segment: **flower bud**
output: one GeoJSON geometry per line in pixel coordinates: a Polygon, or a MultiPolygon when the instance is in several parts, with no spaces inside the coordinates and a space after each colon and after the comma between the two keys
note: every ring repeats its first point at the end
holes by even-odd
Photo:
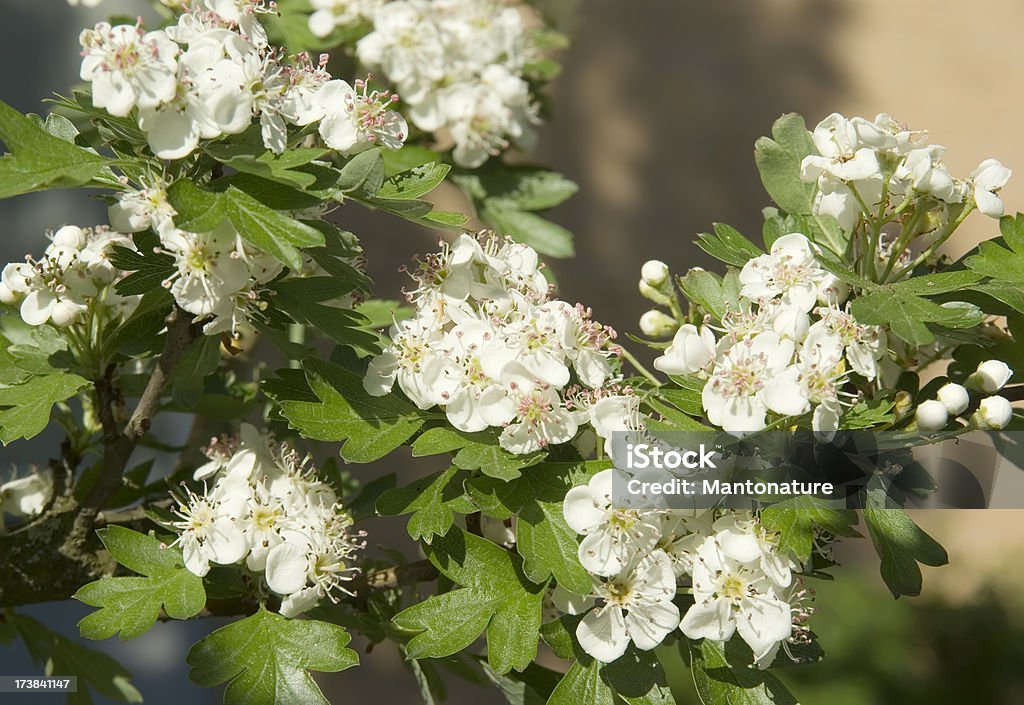
{"type": "Polygon", "coordinates": [[[954,383],[948,383],[939,389],[937,393],[937,398],[946,408],[950,415],[956,416],[964,412],[970,403],[969,394],[964,386],[954,383]]]}
{"type": "Polygon", "coordinates": [[[641,317],[639,323],[642,332],[647,336],[653,338],[665,338],[670,336],[675,332],[679,325],[673,318],[658,310],[653,309],[644,313],[641,317]]]}
{"type": "Polygon", "coordinates": [[[661,287],[667,281],[669,274],[669,268],[665,263],[659,260],[649,260],[642,265],[641,276],[642,281],[655,288],[661,287]]]}
{"type": "Polygon", "coordinates": [[[79,227],[71,225],[67,225],[62,227],[55,232],[52,238],[53,245],[74,250],[81,249],[85,243],[84,231],[79,227]]]}
{"type": "Polygon", "coordinates": [[[640,294],[645,298],[659,305],[670,306],[670,298],[664,293],[647,283],[645,280],[641,279],[638,286],[640,294]]]}
{"type": "Polygon", "coordinates": [[[943,403],[937,400],[928,400],[918,406],[916,412],[916,421],[918,430],[924,432],[930,432],[937,431],[945,427],[948,421],[948,412],[943,403]]]}
{"type": "Polygon", "coordinates": [[[671,345],[665,350],[663,355],[655,360],[653,364],[656,369],[670,375],[680,375],[695,374],[706,368],[715,358],[716,350],[716,343],[713,332],[706,326],[702,326],[699,330],[693,324],[684,324],[676,332],[671,345]]]}
{"type": "Polygon", "coordinates": [[[1011,422],[1013,411],[1012,406],[1006,398],[999,396],[990,396],[981,400],[977,414],[980,427],[998,430],[1005,428],[1011,422]]]}
{"type": "Polygon", "coordinates": [[[998,360],[988,360],[979,364],[976,371],[967,380],[968,384],[990,394],[1000,390],[1014,373],[1005,362],[998,360]]]}
{"type": "Polygon", "coordinates": [[[912,406],[913,398],[909,392],[902,390],[897,392],[895,399],[895,409],[898,415],[902,416],[909,412],[912,406]]]}

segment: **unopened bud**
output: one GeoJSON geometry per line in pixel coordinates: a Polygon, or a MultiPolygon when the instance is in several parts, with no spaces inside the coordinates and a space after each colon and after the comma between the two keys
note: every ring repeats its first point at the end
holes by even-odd
{"type": "Polygon", "coordinates": [[[968,384],[984,392],[991,394],[1000,390],[1012,376],[1013,372],[1004,361],[996,360],[988,360],[979,364],[976,371],[967,380],[968,384]]]}
{"type": "Polygon", "coordinates": [[[1010,422],[1013,414],[1012,406],[1006,398],[999,396],[990,396],[981,400],[976,416],[981,427],[996,430],[1004,429],[1010,422]]]}
{"type": "Polygon", "coordinates": [[[641,279],[649,285],[656,288],[661,287],[667,280],[669,276],[669,268],[665,263],[659,260],[649,260],[642,265],[641,275],[641,279]]]}
{"type": "Polygon", "coordinates": [[[679,325],[677,321],[661,311],[652,309],[642,315],[639,322],[641,330],[646,336],[653,338],[666,338],[672,335],[677,329],[679,325]]]}
{"type": "Polygon", "coordinates": [[[916,421],[918,430],[922,432],[931,432],[940,430],[945,427],[948,421],[948,412],[943,403],[937,400],[928,400],[918,406],[916,412],[916,421]]]}
{"type": "Polygon", "coordinates": [[[948,383],[939,389],[937,393],[937,398],[946,408],[950,415],[956,416],[964,412],[968,406],[970,401],[969,394],[966,388],[961,385],[954,383],[948,383]]]}
{"type": "Polygon", "coordinates": [[[908,391],[900,391],[896,393],[895,402],[895,411],[901,416],[909,412],[913,404],[913,397],[908,391]]]}

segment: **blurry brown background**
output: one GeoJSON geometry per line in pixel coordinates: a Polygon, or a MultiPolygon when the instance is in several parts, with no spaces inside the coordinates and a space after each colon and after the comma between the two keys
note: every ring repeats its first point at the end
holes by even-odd
{"type": "MultiPolygon", "coordinates": [[[[882,111],[932,134],[933,140],[949,147],[947,162],[953,174],[965,176],[983,159],[994,156],[1019,172],[1002,194],[1008,210],[1024,209],[1024,138],[1021,134],[1024,4],[1016,0],[976,0],[966,3],[915,0],[584,0],[548,1],[573,37],[573,46],[564,56],[565,70],[554,87],[555,119],[544,128],[536,159],[579,182],[580,193],[550,216],[576,234],[578,257],[553,264],[565,298],[592,306],[598,319],[623,332],[635,332],[637,319],[647,307],[635,288],[641,264],[648,258],[663,258],[676,272],[709,263],[692,244],[693,236],[715,221],[728,222],[757,240],[762,208],[768,204],[752,161],[752,144],[782,112],[802,112],[811,126],[832,111],[871,117],[882,111]]],[[[25,111],[42,109],[37,101],[77,80],[77,31],[111,12],[142,13],[146,2],[109,0],[97,10],[69,9],[62,0],[3,0],[4,20],[0,25],[0,97],[25,111]]],[[[1009,511],[921,512],[917,520],[949,549],[952,566],[926,570],[925,591],[949,596],[956,604],[970,605],[984,590],[993,589],[1020,607],[1024,573],[1016,557],[1024,546],[1023,514],[1009,511]]],[[[134,673],[149,703],[219,702],[220,694],[188,686],[182,661],[187,646],[213,625],[163,625],[135,642],[108,646],[134,673]]],[[[69,222],[100,222],[103,212],[82,195],[57,192],[0,202],[4,228],[0,251],[4,262],[38,249],[42,230],[69,222]]],[[[416,253],[432,247],[435,236],[387,219],[343,212],[340,220],[363,238],[380,297],[395,297],[403,283],[394,270],[416,253]]],[[[364,656],[364,667],[321,680],[335,702],[375,701],[403,705],[419,702],[415,687],[390,646],[364,656]]],[[[887,601],[867,540],[845,552],[840,578],[862,575],[874,596],[887,601]]],[[[953,254],[995,231],[995,223],[977,214],[967,221],[953,254]]],[[[33,611],[66,631],[81,610],[62,605],[33,611]]],[[[39,445],[0,449],[0,465],[39,459],[39,445]]],[[[450,702],[498,703],[497,693],[460,688],[450,702]]],[[[4,655],[4,670],[31,671],[22,654],[4,655]]],[[[380,471],[415,472],[403,461],[388,460],[380,471]]],[[[913,601],[900,600],[898,610],[914,610],[913,601]]]]}

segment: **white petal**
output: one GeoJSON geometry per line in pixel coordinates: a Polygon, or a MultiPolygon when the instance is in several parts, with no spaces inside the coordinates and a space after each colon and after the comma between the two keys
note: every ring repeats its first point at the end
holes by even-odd
{"type": "Polygon", "coordinates": [[[308,562],[305,549],[293,543],[285,542],[273,548],[267,558],[266,577],[268,586],[275,592],[282,595],[287,595],[298,592],[306,586],[308,562]]]}
{"type": "Polygon", "coordinates": [[[287,595],[282,601],[280,609],[280,614],[291,619],[313,608],[318,602],[321,596],[318,588],[314,587],[309,587],[298,592],[287,595]]]}
{"type": "Polygon", "coordinates": [[[590,655],[599,661],[609,663],[616,660],[624,654],[630,642],[621,608],[611,607],[602,611],[594,610],[587,614],[577,627],[576,635],[581,647],[590,655]]]}
{"type": "Polygon", "coordinates": [[[680,629],[689,639],[697,639],[706,638],[715,641],[726,641],[731,637],[736,627],[736,623],[733,617],[731,604],[726,599],[709,599],[695,603],[688,611],[681,620],[680,629]]]}
{"type": "Polygon", "coordinates": [[[737,630],[745,642],[749,645],[756,656],[765,653],[770,647],[783,640],[788,639],[792,631],[792,618],[790,605],[783,601],[765,596],[758,596],[743,600],[736,616],[737,630]]]}
{"type": "Polygon", "coordinates": [[[566,494],[563,503],[563,513],[567,524],[578,534],[589,534],[600,526],[605,521],[605,509],[601,500],[597,498],[589,486],[579,486],[570,489],[566,494]]]}
{"type": "Polygon", "coordinates": [[[635,645],[642,650],[650,650],[659,645],[667,635],[679,626],[680,620],[679,610],[671,601],[659,601],[630,607],[625,619],[629,635],[635,645]]]}

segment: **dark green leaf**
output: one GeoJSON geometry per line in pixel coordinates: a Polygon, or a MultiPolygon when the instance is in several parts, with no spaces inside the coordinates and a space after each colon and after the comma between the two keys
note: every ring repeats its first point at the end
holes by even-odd
{"type": "Polygon", "coordinates": [[[81,588],[73,597],[86,604],[100,609],[83,618],[78,625],[82,635],[91,639],[105,639],[119,633],[121,640],[133,639],[148,631],[162,611],[174,619],[187,619],[199,613],[207,603],[202,579],[185,568],[180,549],[167,547],[157,539],[116,525],[97,531],[106,548],[121,564],[144,577],[109,577],[90,583],[81,588]]]}
{"type": "Polygon", "coordinates": [[[186,659],[192,669],[189,677],[200,686],[211,687],[228,682],[224,698],[225,705],[329,705],[309,672],[337,672],[359,664],[357,654],[346,647],[352,637],[340,626],[312,620],[291,620],[267,611],[262,605],[256,614],[218,629],[192,647],[186,659]]]}
{"type": "Polygon", "coordinates": [[[51,410],[54,404],[64,401],[78,393],[88,385],[88,380],[77,375],[58,372],[51,374],[33,376],[26,381],[13,386],[0,387],[0,408],[0,425],[0,441],[5,445],[19,438],[31,438],[43,431],[49,422],[51,410]]]}

